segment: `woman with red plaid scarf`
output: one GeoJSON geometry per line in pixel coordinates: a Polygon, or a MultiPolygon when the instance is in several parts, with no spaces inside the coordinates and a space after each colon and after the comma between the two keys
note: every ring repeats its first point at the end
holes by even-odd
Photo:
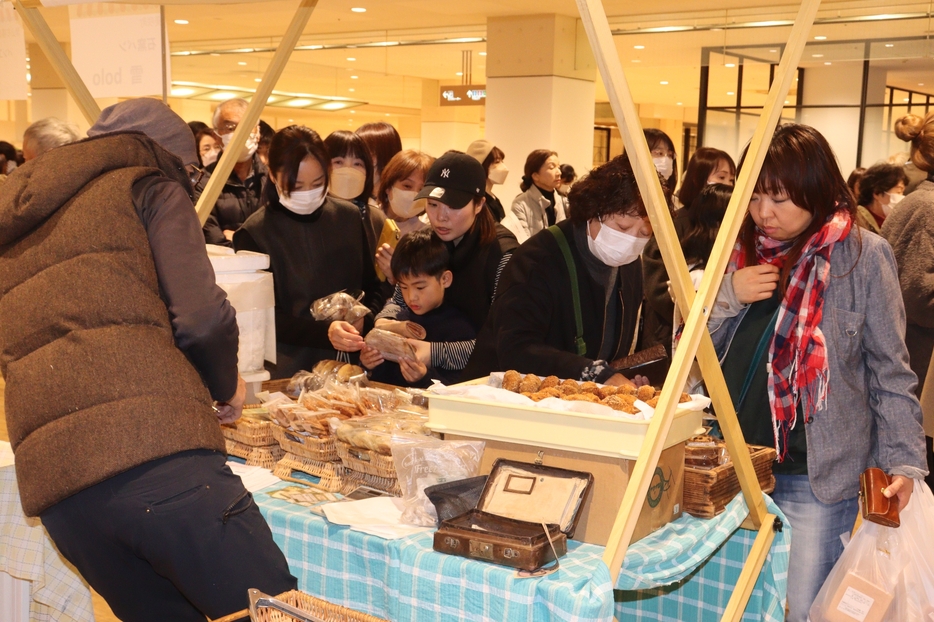
{"type": "Polygon", "coordinates": [[[825,137],[809,126],[790,124],[776,128],[709,323],[746,442],[776,447],[778,457],[774,467],[776,486],[772,496],[790,524],[792,536],[788,586],[788,622],[803,622],[819,589],[843,550],[840,535],[851,531],[858,509],[859,474],[869,466],[878,466],[895,478],[885,495],[897,497],[902,508],[909,502],[913,478],[922,478],[927,473],[920,406],[914,392],[917,379],[909,367],[904,339],[905,317],[891,246],[878,236],[854,226],[855,203],[825,137]]]}

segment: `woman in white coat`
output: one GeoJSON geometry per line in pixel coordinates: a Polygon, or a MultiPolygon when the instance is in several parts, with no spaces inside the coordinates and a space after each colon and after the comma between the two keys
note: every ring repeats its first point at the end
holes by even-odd
{"type": "Polygon", "coordinates": [[[560,165],[556,151],[540,149],[531,152],[527,158],[520,187],[522,191],[513,201],[510,212],[502,223],[514,233],[520,244],[540,231],[567,218],[567,198],[555,191],[561,183],[560,165]]]}

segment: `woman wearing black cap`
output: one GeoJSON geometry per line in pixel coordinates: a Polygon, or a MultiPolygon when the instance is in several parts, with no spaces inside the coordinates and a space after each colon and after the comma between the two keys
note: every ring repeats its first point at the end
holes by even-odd
{"type": "MultiPolygon", "coordinates": [[[[464,313],[477,331],[484,325],[496,290],[499,276],[518,244],[511,232],[496,223],[484,200],[486,177],[482,166],[475,158],[461,152],[449,151],[436,160],[429,171],[425,185],[416,198],[427,199],[427,215],[434,233],[447,244],[451,256],[450,267],[454,278],[445,295],[445,301],[464,313]]],[[[464,369],[473,349],[474,341],[432,343],[410,340],[415,347],[419,360],[430,367],[452,370],[464,369]]],[[[398,288],[377,318],[395,319],[405,304],[398,288]]]]}
{"type": "Polygon", "coordinates": [[[493,371],[509,370],[618,385],[631,383],[607,362],[629,355],[638,335],[638,313],[642,298],[641,253],[652,232],[628,157],[619,156],[592,171],[570,188],[570,218],[538,233],[517,249],[503,274],[497,298],[477,339],[476,349],[463,375],[465,379],[482,377],[493,371]]]}

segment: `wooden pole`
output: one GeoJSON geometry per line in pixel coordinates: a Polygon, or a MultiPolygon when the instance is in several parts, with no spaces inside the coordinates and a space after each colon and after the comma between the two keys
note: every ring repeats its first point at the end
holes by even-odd
{"type": "MultiPolygon", "coordinates": [[[[771,529],[771,521],[765,511],[761,494],[706,327],[706,319],[720,283],[728,255],[723,246],[733,247],[726,240],[735,240],[744,211],[765,155],[763,138],[772,131],[781,113],[780,104],[787,93],[796,67],[820,0],[804,0],[791,35],[792,41],[786,49],[779,67],[779,79],[774,82],[751,144],[747,165],[742,172],[725,218],[718,238],[719,252],[716,263],[711,258],[700,289],[702,304],[691,304],[695,298],[685,262],[650,157],[648,147],[641,135],[641,125],[618,58],[603,8],[598,0],[576,0],[618,123],[664,259],[679,303],[688,319],[681,343],[673,361],[644,443],[627,488],[604,555],[615,584],[638,518],[637,501],[644,497],[668,433],[679,395],[698,347],[703,346],[699,360],[720,417],[722,407],[727,413],[724,431],[753,520],[760,528],[760,539],[772,537],[761,535],[771,529]]],[[[744,606],[749,593],[733,597],[744,606]]]]}
{"type": "Polygon", "coordinates": [[[202,225],[205,223],[222,189],[234,167],[237,157],[240,153],[248,137],[256,125],[269,97],[316,6],[318,0],[301,0],[299,6],[264,75],[245,113],[217,165],[198,201],[196,209],[202,225]]]}
{"type": "Polygon", "coordinates": [[[89,124],[93,125],[99,117],[101,109],[91,94],[57,40],[46,22],[37,8],[24,6],[22,0],[13,0],[14,7],[19,13],[24,22],[36,39],[40,47],[74,99],[89,124]]]}

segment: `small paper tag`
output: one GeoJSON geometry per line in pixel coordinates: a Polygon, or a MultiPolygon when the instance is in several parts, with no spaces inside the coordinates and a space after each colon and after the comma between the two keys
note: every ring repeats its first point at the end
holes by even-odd
{"type": "Polygon", "coordinates": [[[859,622],[864,622],[874,602],[873,598],[859,591],[852,587],[848,587],[836,609],[859,622]]]}

